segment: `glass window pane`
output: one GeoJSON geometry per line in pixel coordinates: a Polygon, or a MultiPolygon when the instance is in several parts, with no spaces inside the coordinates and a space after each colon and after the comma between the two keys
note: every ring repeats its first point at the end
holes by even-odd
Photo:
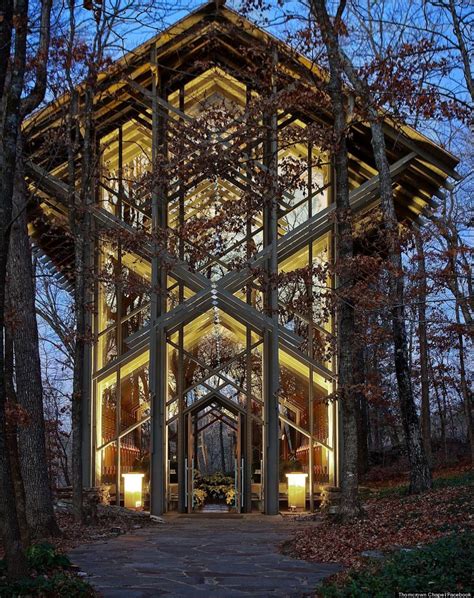
{"type": "Polygon", "coordinates": [[[329,430],[328,411],[328,406],[324,398],[315,398],[313,402],[313,437],[323,443],[328,443],[329,430]]]}
{"type": "Polygon", "coordinates": [[[121,381],[121,403],[120,426],[121,431],[142,420],[150,415],[149,390],[148,361],[146,363],[129,372],[124,374],[124,370],[122,370],[121,381]]]}
{"type": "Polygon", "coordinates": [[[116,476],[117,471],[116,467],[117,463],[117,447],[115,442],[99,452],[100,468],[100,480],[101,484],[111,486],[110,491],[111,494],[115,494],[116,476]]]}
{"type": "Polygon", "coordinates": [[[104,249],[99,270],[99,306],[98,333],[117,323],[118,314],[117,311],[117,287],[116,283],[117,267],[117,262],[116,257],[108,253],[107,249],[104,249]]]}
{"type": "Polygon", "coordinates": [[[132,473],[143,474],[141,488],[141,494],[136,487],[132,488],[133,493],[132,500],[132,504],[125,505],[132,508],[143,509],[149,508],[150,461],[150,452],[151,422],[148,420],[139,426],[120,439],[120,480],[121,504],[124,505],[131,500],[123,502],[127,497],[124,496],[125,487],[123,474],[130,474],[132,473]]]}
{"type": "Polygon", "coordinates": [[[309,380],[302,376],[299,376],[283,365],[280,370],[280,392],[281,404],[280,411],[286,418],[291,420],[299,427],[309,431],[309,410],[308,406],[309,400],[309,380]]]}
{"type": "Polygon", "coordinates": [[[116,333],[116,329],[114,326],[113,328],[103,333],[99,336],[98,343],[98,368],[100,369],[104,367],[118,356],[117,337],[116,333]]]}
{"type": "Polygon", "coordinates": [[[149,303],[150,299],[150,284],[147,280],[140,276],[129,267],[122,267],[122,318],[149,303]]]}
{"type": "Polygon", "coordinates": [[[104,381],[98,384],[99,420],[100,418],[100,432],[98,440],[99,445],[103,445],[116,437],[117,433],[117,392],[116,377],[115,374],[104,381]]]}
{"type": "Polygon", "coordinates": [[[128,349],[127,338],[145,326],[149,322],[150,318],[150,308],[147,304],[143,309],[131,316],[123,322],[122,327],[122,337],[123,341],[122,346],[122,353],[125,353],[128,349]]]}

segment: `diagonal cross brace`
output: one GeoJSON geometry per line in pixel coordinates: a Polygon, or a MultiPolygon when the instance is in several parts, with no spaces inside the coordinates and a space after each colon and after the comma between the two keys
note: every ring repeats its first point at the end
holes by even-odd
{"type": "MultiPolygon", "coordinates": [[[[217,303],[230,315],[259,332],[268,329],[272,329],[274,325],[271,319],[237,297],[233,294],[254,279],[256,270],[262,267],[270,254],[271,247],[267,246],[250,260],[241,270],[228,273],[217,282],[213,282],[201,274],[191,271],[187,263],[174,257],[162,249],[158,251],[158,255],[167,265],[172,276],[196,293],[195,295],[159,318],[154,325],[171,332],[185,322],[191,320],[217,303]]],[[[290,256],[309,243],[330,232],[333,226],[331,217],[335,212],[335,205],[330,205],[289,233],[280,238],[277,245],[277,256],[279,262],[290,256]]],[[[69,188],[64,182],[29,160],[25,164],[26,170],[38,186],[67,204],[69,200],[69,188]]],[[[377,175],[350,192],[350,199],[352,210],[357,213],[378,196],[379,179],[377,175]]],[[[102,226],[112,230],[119,230],[132,234],[136,233],[135,229],[103,208],[95,207],[92,213],[102,226]]],[[[304,340],[283,327],[278,325],[278,332],[283,345],[303,356],[298,347],[304,340]]],[[[390,169],[392,179],[396,179],[416,156],[416,152],[412,152],[393,164],[390,169]]],[[[145,241],[138,252],[139,256],[149,260],[156,255],[156,250],[152,242],[145,241]]],[[[136,347],[144,341],[144,335],[148,336],[150,328],[145,327],[129,338],[131,348],[136,347]]],[[[333,378],[332,372],[318,363],[315,368],[326,377],[333,378]]]]}
{"type": "MultiPolygon", "coordinates": [[[[167,264],[171,275],[187,287],[196,292],[208,289],[214,284],[221,289],[234,294],[255,277],[255,271],[262,267],[269,255],[271,249],[269,245],[258,253],[239,270],[228,273],[215,283],[199,273],[193,272],[185,261],[179,260],[164,250],[158,250],[158,256],[167,264]]],[[[330,217],[335,214],[335,206],[331,205],[320,212],[278,240],[277,249],[279,262],[292,255],[309,243],[331,231],[333,224],[330,217]]],[[[69,199],[68,186],[61,180],[30,161],[26,161],[25,169],[39,187],[59,198],[66,206],[69,199]]],[[[379,176],[376,175],[349,193],[352,210],[357,213],[378,196],[379,176]]],[[[130,234],[136,234],[136,229],[102,208],[94,207],[94,216],[102,225],[112,230],[121,230],[130,234]]],[[[416,156],[413,151],[393,164],[390,169],[392,180],[396,179],[416,156]]],[[[157,253],[151,241],[140,244],[142,248],[137,250],[138,255],[148,260],[157,253]]],[[[182,304],[187,310],[190,299],[182,304]]]]}
{"type": "MultiPolygon", "coordinates": [[[[241,270],[230,272],[214,283],[202,275],[191,273],[187,268],[186,264],[180,264],[175,260],[175,267],[171,269],[171,273],[184,284],[194,290],[201,285],[198,294],[188,299],[162,317],[167,319],[162,322],[168,330],[180,325],[181,314],[186,318],[192,318],[196,311],[196,302],[205,296],[209,299],[209,295],[202,294],[205,289],[209,290],[213,288],[220,292],[221,300],[234,305],[231,315],[250,309],[261,325],[262,314],[232,294],[236,292],[255,278],[255,272],[263,266],[270,253],[270,247],[266,247],[250,260],[241,270]],[[193,279],[187,279],[192,274],[193,279]]],[[[278,240],[277,249],[279,262],[290,256],[308,244],[331,231],[333,224],[331,217],[335,212],[335,206],[331,205],[323,210],[295,229],[278,240]]],[[[378,192],[378,175],[377,175],[350,193],[351,206],[354,212],[358,212],[377,196],[378,192]]],[[[393,179],[399,176],[416,155],[412,153],[392,165],[391,172],[393,179]]],[[[287,337],[289,333],[282,328],[283,338],[287,337]]],[[[298,344],[299,339],[293,338],[293,344],[298,344]]],[[[136,333],[136,338],[140,336],[140,331],[136,333]]],[[[135,335],[130,340],[134,341],[135,335]]],[[[270,323],[266,322],[266,328],[270,323]]]]}

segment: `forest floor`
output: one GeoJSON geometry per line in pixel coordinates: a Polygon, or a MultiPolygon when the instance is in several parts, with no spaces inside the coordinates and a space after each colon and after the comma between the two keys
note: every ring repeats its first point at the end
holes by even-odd
{"type": "MultiPolygon", "coordinates": [[[[341,563],[347,566],[358,566],[366,561],[361,553],[367,550],[385,550],[422,544],[447,534],[454,528],[474,527],[474,505],[472,499],[474,472],[467,467],[440,470],[434,474],[434,487],[431,492],[418,496],[408,496],[406,480],[399,478],[371,483],[360,489],[366,516],[349,525],[342,525],[330,520],[322,522],[312,534],[302,529],[284,548],[293,556],[310,560],[341,563]]],[[[146,527],[155,527],[161,524],[150,519],[147,513],[130,511],[121,507],[99,505],[96,521],[81,526],[73,521],[72,508],[58,509],[56,513],[62,536],[53,540],[56,547],[65,552],[85,542],[98,542],[146,527]]]]}
{"type": "MultiPolygon", "coordinates": [[[[408,496],[406,481],[400,478],[369,483],[360,490],[365,515],[349,525],[322,518],[307,524],[305,521],[293,522],[286,531],[290,539],[281,545],[282,556],[305,560],[321,567],[334,567],[336,563],[346,567],[345,571],[326,581],[317,596],[336,597],[395,596],[394,588],[400,591],[441,590],[473,590],[472,579],[466,581],[464,576],[471,574],[474,557],[474,503],[473,498],[474,472],[467,467],[436,471],[433,490],[420,496],[408,496]]],[[[57,509],[58,522],[62,530],[62,537],[51,540],[57,549],[64,555],[80,544],[97,545],[98,552],[113,538],[132,538],[138,534],[152,537],[162,534],[167,525],[150,519],[147,514],[132,512],[119,507],[99,506],[96,521],[85,526],[75,525],[69,504],[57,509]]],[[[66,583],[80,583],[78,579],[66,572],[66,583]]],[[[59,583],[65,583],[60,571],[59,583]]]]}
{"type": "Polygon", "coordinates": [[[85,525],[75,523],[71,508],[57,510],[56,515],[62,534],[60,538],[53,539],[55,546],[62,551],[66,553],[76,546],[89,542],[99,542],[144,528],[159,526],[164,521],[160,518],[152,521],[148,513],[130,510],[112,505],[99,505],[96,518],[85,525]]]}
{"type": "MultiPolygon", "coordinates": [[[[345,573],[339,575],[335,581],[339,588],[339,595],[345,595],[340,588],[354,579],[350,577],[370,569],[372,578],[374,566],[381,568],[383,563],[398,552],[415,553],[417,549],[454,533],[459,535],[466,531],[472,543],[474,528],[474,503],[473,499],[474,471],[465,468],[436,472],[432,491],[420,495],[408,495],[406,484],[395,484],[391,481],[364,488],[361,493],[365,515],[351,524],[345,524],[332,520],[323,520],[319,526],[300,530],[283,548],[286,554],[309,561],[340,563],[348,567],[345,573]]],[[[441,541],[441,550],[448,551],[458,549],[452,546],[448,549],[441,541]]],[[[355,596],[360,595],[355,591],[346,595],[355,596]]],[[[391,595],[386,593],[372,595],[391,595]]],[[[325,596],[334,595],[329,592],[325,596]]]]}
{"type": "Polygon", "coordinates": [[[62,597],[69,598],[75,596],[86,598],[96,597],[97,593],[88,582],[86,574],[80,572],[76,566],[72,564],[66,555],[76,546],[88,543],[88,545],[99,544],[126,534],[151,527],[160,527],[162,520],[153,521],[148,514],[130,511],[120,507],[98,505],[96,519],[86,525],[79,525],[74,521],[71,502],[62,500],[56,503],[56,516],[62,534],[58,537],[39,539],[27,549],[26,553],[29,571],[29,576],[17,582],[9,582],[6,577],[6,564],[3,558],[3,548],[0,542],[0,597],[17,598],[21,596],[62,597]]]}

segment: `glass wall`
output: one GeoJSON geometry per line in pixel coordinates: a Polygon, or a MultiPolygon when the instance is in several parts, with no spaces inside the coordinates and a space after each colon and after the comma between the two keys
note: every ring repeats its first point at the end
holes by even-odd
{"type": "Polygon", "coordinates": [[[97,333],[98,337],[96,360],[97,371],[103,369],[119,356],[127,352],[129,338],[149,322],[150,312],[151,266],[148,262],[131,253],[121,250],[120,243],[116,246],[103,242],[99,256],[97,333]]]}
{"type": "Polygon", "coordinates": [[[145,495],[149,481],[150,427],[149,370],[149,356],[147,351],[117,367],[114,372],[99,380],[96,386],[96,435],[98,474],[101,483],[109,485],[111,493],[117,504],[123,503],[123,474],[134,472],[145,474],[145,495]]]}
{"type": "MultiPolygon", "coordinates": [[[[212,304],[198,305],[205,292],[192,291],[173,269],[175,263],[215,285],[227,274],[237,272],[263,250],[263,199],[251,187],[262,171],[263,143],[250,144],[243,166],[217,172],[219,155],[215,155],[215,172],[206,176],[194,171],[183,148],[169,136],[168,161],[179,164],[182,159],[189,169],[170,171],[167,184],[168,204],[167,250],[173,258],[168,265],[167,311],[182,314],[166,336],[166,372],[150,372],[147,326],[150,322],[151,277],[150,232],[152,174],[151,151],[151,129],[145,126],[151,115],[145,108],[143,118],[121,124],[103,139],[99,209],[123,222],[134,233],[104,236],[99,245],[97,259],[97,311],[95,321],[95,432],[97,481],[109,485],[117,503],[124,504],[124,474],[144,473],[144,508],[149,504],[151,418],[150,399],[150,376],[166,376],[166,471],[168,507],[176,509],[182,490],[178,484],[185,457],[185,419],[196,407],[209,419],[209,430],[200,439],[221,434],[221,422],[212,420],[218,413],[236,414],[244,432],[238,444],[243,460],[247,498],[256,509],[262,506],[264,470],[264,379],[262,362],[265,326],[261,319],[266,317],[261,272],[220,305],[214,292],[212,304]],[[237,219],[245,205],[250,205],[251,217],[237,219]],[[245,315],[236,313],[232,301],[239,300],[245,315]],[[188,305],[193,317],[187,319],[188,305]],[[136,349],[136,338],[143,339],[136,349]]],[[[280,128],[279,175],[278,237],[282,243],[287,235],[303,235],[305,242],[286,252],[278,262],[279,325],[301,341],[293,351],[280,346],[279,393],[280,499],[285,503],[287,490],[285,473],[301,471],[308,474],[310,502],[319,485],[333,481],[336,428],[335,406],[326,400],[332,390],[331,371],[331,321],[327,295],[332,283],[326,267],[330,258],[330,237],[314,240],[304,227],[330,205],[328,158],[305,141],[305,123],[282,114],[278,118],[280,128]]],[[[207,130],[209,144],[216,143],[223,125],[216,122],[226,114],[227,134],[232,134],[249,98],[244,84],[215,67],[198,76],[168,97],[170,104],[196,119],[198,124],[188,140],[191,147],[199,147],[198,131],[207,130]]],[[[182,124],[177,111],[169,111],[169,128],[182,124]]],[[[221,442],[229,454],[238,443],[228,437],[221,442]]],[[[197,463],[204,463],[205,448],[196,445],[197,463]]],[[[228,469],[229,455],[222,460],[228,469]]]]}

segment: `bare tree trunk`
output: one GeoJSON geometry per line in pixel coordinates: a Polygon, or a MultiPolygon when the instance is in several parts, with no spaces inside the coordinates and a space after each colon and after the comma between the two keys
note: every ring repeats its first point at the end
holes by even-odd
{"type": "Polygon", "coordinates": [[[446,415],[443,407],[441,401],[438,386],[434,378],[433,366],[430,367],[431,372],[432,384],[435,392],[436,402],[438,408],[438,412],[440,421],[440,440],[443,447],[445,456],[444,461],[446,462],[447,458],[446,443],[446,415]]]}
{"type": "MultiPolygon", "coordinates": [[[[69,162],[71,173],[70,179],[71,197],[71,228],[74,232],[75,270],[75,287],[74,292],[75,304],[76,332],[74,358],[72,411],[72,464],[73,508],[76,521],[82,523],[84,517],[83,510],[82,431],[82,411],[85,390],[84,370],[87,345],[92,341],[92,332],[88,326],[88,316],[91,281],[90,247],[92,242],[91,208],[94,201],[95,139],[93,121],[93,88],[87,88],[84,93],[83,132],[83,141],[81,151],[81,192],[76,194],[74,183],[75,179],[74,162],[75,156],[71,154],[69,162]]],[[[73,132],[71,127],[71,137],[73,137],[73,132]]]]}
{"type": "MultiPolygon", "coordinates": [[[[376,402],[369,410],[370,427],[369,446],[369,456],[371,449],[378,453],[381,453],[382,449],[382,439],[380,418],[381,406],[376,402]]],[[[373,372],[379,372],[379,366],[377,356],[377,348],[372,344],[370,347],[368,358],[368,365],[367,370],[373,372]]],[[[374,384],[377,384],[377,379],[374,384]]]]}
{"type": "Polygon", "coordinates": [[[371,119],[372,143],[376,165],[379,172],[381,203],[385,230],[387,234],[390,267],[391,271],[389,275],[392,319],[392,333],[395,353],[394,357],[402,422],[410,465],[410,493],[417,493],[430,489],[432,485],[431,474],[422,441],[419,420],[414,399],[411,378],[405,320],[403,267],[399,240],[398,225],[393,198],[390,169],[387,157],[382,124],[377,115],[372,112],[371,119]]]}
{"type": "MultiPolygon", "coordinates": [[[[10,460],[8,453],[5,402],[5,388],[3,346],[3,313],[2,305],[0,305],[0,428],[0,517],[2,525],[2,538],[5,551],[8,577],[12,579],[18,579],[27,575],[27,563],[22,544],[21,533],[18,520],[18,514],[15,496],[15,488],[12,476],[10,460]]],[[[0,276],[0,288],[2,285],[1,274],[0,276]]]]}
{"type": "MultiPolygon", "coordinates": [[[[82,439],[82,400],[84,389],[84,364],[86,335],[85,298],[85,243],[81,233],[76,233],[75,244],[75,286],[74,290],[75,304],[76,328],[74,359],[72,405],[72,475],[73,497],[73,509],[76,522],[83,523],[84,519],[83,506],[82,439]]],[[[77,231],[84,231],[83,223],[75,223],[77,231]]],[[[85,215],[81,215],[82,220],[85,215]]]]}
{"type": "MultiPolygon", "coordinates": [[[[59,453],[58,457],[61,470],[64,480],[64,485],[69,487],[72,486],[70,477],[69,464],[68,451],[61,433],[57,425],[55,428],[55,434],[56,442],[58,447],[59,453]]],[[[62,417],[59,413],[55,416],[57,421],[62,417]]]]}
{"type": "Polygon", "coordinates": [[[8,271],[10,302],[14,324],[11,328],[15,355],[15,378],[18,404],[26,411],[27,419],[18,429],[21,466],[26,498],[28,523],[33,534],[37,537],[46,537],[60,533],[55,519],[47,464],[43,402],[43,394],[35,304],[34,276],[30,241],[28,237],[26,208],[27,194],[21,156],[21,141],[19,146],[13,201],[13,225],[11,231],[8,271]]]}
{"type": "Polygon", "coordinates": [[[358,392],[358,404],[357,406],[358,412],[357,416],[358,420],[358,467],[359,476],[367,473],[369,466],[369,448],[368,450],[369,432],[368,407],[366,396],[364,392],[358,392]]]}
{"type": "Polygon", "coordinates": [[[0,80],[0,98],[4,98],[4,92],[10,60],[12,33],[13,1],[11,0],[2,0],[0,3],[0,80]]]}
{"type": "Polygon", "coordinates": [[[364,348],[359,346],[354,354],[353,363],[353,381],[356,386],[354,391],[357,408],[357,422],[358,444],[358,469],[359,475],[366,473],[368,469],[368,453],[369,433],[368,410],[367,398],[364,390],[365,380],[365,359],[364,348]]]}
{"type": "Polygon", "coordinates": [[[371,428],[372,432],[372,447],[377,453],[381,453],[383,449],[382,436],[381,430],[380,415],[380,406],[376,404],[374,407],[375,414],[372,420],[372,424],[371,428]]]}
{"type": "Polygon", "coordinates": [[[22,548],[6,441],[6,394],[4,352],[5,314],[5,292],[12,212],[14,179],[16,165],[17,143],[22,118],[37,106],[44,96],[46,85],[46,67],[48,59],[51,0],[42,0],[41,8],[40,31],[36,57],[32,62],[35,66],[35,83],[31,92],[23,98],[27,49],[28,23],[28,0],[3,0],[0,4],[0,175],[0,494],[0,503],[2,511],[3,537],[5,549],[8,575],[12,578],[18,578],[27,574],[27,562],[22,548]],[[12,32],[14,28],[15,34],[13,39],[12,32]]]}
{"type": "Polygon", "coordinates": [[[13,178],[15,171],[16,148],[20,119],[20,100],[23,89],[26,55],[27,19],[28,4],[23,1],[17,1],[15,8],[15,17],[18,21],[15,32],[14,53],[11,57],[11,45],[13,22],[13,1],[5,0],[0,5],[1,20],[0,25],[0,90],[2,94],[0,98],[0,280],[0,505],[3,541],[5,550],[8,577],[15,579],[27,575],[27,564],[21,541],[10,461],[7,450],[6,399],[6,389],[4,352],[6,281],[7,263],[12,212],[13,178]],[[8,87],[4,85],[8,73],[9,75],[8,87]],[[10,65],[10,72],[6,73],[10,65]]]}
{"type": "Polygon", "coordinates": [[[429,386],[429,354],[427,336],[426,307],[427,290],[425,258],[423,243],[420,232],[415,229],[415,242],[417,251],[418,267],[418,277],[417,281],[418,295],[418,327],[420,366],[421,404],[421,428],[424,448],[430,467],[432,464],[431,427],[430,399],[429,386]]]}
{"type": "Polygon", "coordinates": [[[72,475],[73,497],[73,509],[76,522],[83,523],[84,519],[83,506],[82,439],[82,400],[84,389],[84,366],[86,325],[84,297],[85,289],[84,243],[76,239],[75,246],[75,294],[76,330],[74,361],[72,405],[72,475]]]}
{"type": "MultiPolygon", "coordinates": [[[[410,492],[415,493],[431,488],[432,483],[430,471],[422,443],[419,421],[413,394],[409,364],[408,344],[405,323],[404,286],[402,262],[397,219],[392,190],[392,183],[381,118],[373,102],[372,94],[366,81],[360,78],[349,59],[340,47],[335,30],[329,21],[322,32],[322,35],[326,30],[343,69],[355,91],[366,107],[371,128],[373,153],[379,176],[379,185],[384,228],[386,233],[390,272],[389,278],[392,322],[392,334],[395,353],[394,357],[400,407],[410,467],[410,492]]],[[[320,0],[310,3],[314,6],[325,3],[320,0]]],[[[339,10],[345,6],[345,0],[339,5],[339,10]]]]}
{"type": "Polygon", "coordinates": [[[431,219],[436,225],[440,235],[446,243],[446,259],[450,269],[450,276],[446,277],[445,281],[456,300],[466,325],[470,332],[473,328],[474,295],[472,285],[472,265],[465,255],[466,245],[461,241],[455,222],[446,214],[444,218],[437,218],[431,215],[431,219]],[[458,260],[462,261],[462,267],[463,277],[466,281],[467,289],[466,295],[464,295],[459,279],[458,268],[458,260]]]}
{"type": "MultiPolygon", "coordinates": [[[[332,105],[335,148],[333,152],[333,160],[335,175],[335,199],[337,215],[337,232],[335,254],[335,262],[339,267],[336,293],[346,293],[353,288],[353,251],[352,218],[349,199],[349,185],[346,116],[344,101],[342,77],[342,67],[337,50],[338,41],[332,30],[324,0],[311,0],[311,10],[320,28],[328,56],[330,71],[330,79],[328,87],[332,105]]],[[[350,519],[358,515],[361,509],[358,497],[358,445],[356,396],[353,390],[353,370],[355,327],[355,317],[353,304],[349,297],[337,298],[338,380],[338,396],[341,406],[343,441],[343,449],[341,473],[341,499],[340,514],[343,519],[350,519]]]]}
{"type": "Polygon", "coordinates": [[[80,128],[80,95],[74,84],[71,66],[73,62],[72,57],[76,41],[75,0],[68,0],[69,20],[68,50],[71,59],[65,73],[69,88],[70,98],[67,116],[68,141],[67,148],[68,154],[69,222],[74,242],[74,309],[76,329],[73,350],[73,385],[71,415],[72,432],[71,473],[73,510],[76,523],[84,524],[83,495],[82,443],[83,434],[82,425],[82,411],[84,387],[84,366],[86,335],[86,251],[84,234],[87,232],[86,207],[84,202],[89,190],[88,174],[90,169],[90,136],[91,90],[86,88],[84,95],[84,114],[82,119],[83,131],[83,144],[80,148],[81,133],[80,128]],[[77,153],[81,152],[82,179],[80,192],[76,191],[77,176],[76,167],[77,153]]]}
{"type": "MultiPolygon", "coordinates": [[[[473,393],[469,386],[469,383],[466,374],[464,350],[464,340],[462,332],[458,333],[459,353],[460,381],[461,392],[466,419],[466,423],[471,452],[471,466],[474,466],[474,438],[473,403],[473,393]]],[[[460,309],[458,303],[456,306],[456,322],[460,328],[460,309]]]]}
{"type": "MultiPolygon", "coordinates": [[[[17,509],[18,522],[20,530],[22,542],[24,546],[29,546],[31,540],[31,536],[27,520],[25,492],[21,472],[17,433],[18,429],[17,419],[14,415],[7,423],[7,448],[9,455],[13,482],[15,490],[15,494],[17,509]]],[[[17,399],[13,381],[14,356],[13,353],[13,342],[7,326],[5,334],[5,373],[7,401],[15,408],[17,404],[17,399]]]]}
{"type": "Polygon", "coordinates": [[[455,313],[458,331],[460,378],[460,392],[462,397],[471,452],[471,461],[474,465],[474,438],[473,395],[466,374],[464,351],[464,336],[462,330],[461,313],[464,320],[464,325],[469,334],[472,330],[473,325],[472,314],[473,305],[472,280],[472,264],[464,257],[463,245],[453,220],[446,216],[445,219],[433,219],[439,231],[447,246],[446,250],[447,260],[450,270],[447,283],[456,301],[455,313]],[[467,284],[467,291],[466,295],[462,292],[458,272],[458,259],[462,260],[462,268],[467,284]]]}
{"type": "Polygon", "coordinates": [[[448,0],[451,17],[454,31],[458,44],[458,48],[463,65],[463,72],[466,83],[472,102],[474,102],[474,79],[471,70],[472,60],[471,62],[470,52],[464,36],[458,13],[457,14],[456,7],[457,3],[453,0],[448,0]]]}

